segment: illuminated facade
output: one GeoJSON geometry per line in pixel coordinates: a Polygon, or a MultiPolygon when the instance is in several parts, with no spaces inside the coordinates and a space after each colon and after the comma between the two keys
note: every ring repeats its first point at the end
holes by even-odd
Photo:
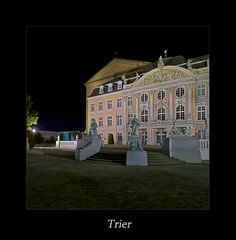
{"type": "Polygon", "coordinates": [[[89,129],[91,119],[94,118],[98,125],[98,132],[101,136],[105,144],[108,143],[108,135],[112,134],[116,144],[127,144],[130,136],[130,122],[135,114],[142,123],[139,129],[143,144],[153,145],[160,144],[165,137],[167,137],[174,123],[178,130],[187,130],[191,132],[193,136],[200,138],[208,138],[209,133],[209,55],[198,57],[186,61],[183,56],[169,57],[160,57],[158,61],[154,63],[117,58],[115,58],[85,83],[86,89],[86,128],[89,129]]]}

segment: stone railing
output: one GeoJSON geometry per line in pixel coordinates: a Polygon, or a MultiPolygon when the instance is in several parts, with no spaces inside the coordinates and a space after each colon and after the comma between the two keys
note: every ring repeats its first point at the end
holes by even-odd
{"type": "Polygon", "coordinates": [[[77,145],[77,141],[56,141],[56,148],[71,149],[76,149],[77,145]]]}
{"type": "Polygon", "coordinates": [[[201,154],[201,159],[204,160],[209,160],[209,140],[199,140],[198,144],[198,148],[201,154]]]}

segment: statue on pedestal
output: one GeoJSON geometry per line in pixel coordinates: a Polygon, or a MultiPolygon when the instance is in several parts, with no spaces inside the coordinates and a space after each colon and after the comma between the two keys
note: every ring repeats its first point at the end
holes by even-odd
{"type": "Polygon", "coordinates": [[[97,128],[98,126],[94,118],[93,118],[91,122],[90,132],[93,136],[97,136],[97,128]]]}
{"type": "Polygon", "coordinates": [[[135,114],[133,118],[131,121],[131,127],[132,131],[131,132],[131,136],[136,136],[139,134],[136,134],[137,131],[140,125],[140,122],[136,116],[135,114]]]}

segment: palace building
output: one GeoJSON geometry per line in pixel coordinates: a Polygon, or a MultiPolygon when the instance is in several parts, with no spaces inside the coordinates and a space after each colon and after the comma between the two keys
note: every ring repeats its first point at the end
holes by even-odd
{"type": "Polygon", "coordinates": [[[135,115],[140,120],[141,124],[139,129],[143,144],[152,145],[161,144],[163,139],[169,135],[173,125],[180,131],[186,131],[190,132],[192,136],[203,139],[208,139],[209,131],[209,55],[186,59],[182,56],[168,57],[164,57],[160,56],[159,60],[155,62],[149,62],[132,60],[119,58],[115,58],[111,61],[85,83],[86,89],[86,129],[89,129],[91,121],[94,117],[98,126],[97,130],[105,144],[108,144],[108,135],[112,133],[115,144],[128,144],[131,130],[130,125],[131,120],[135,115]]]}

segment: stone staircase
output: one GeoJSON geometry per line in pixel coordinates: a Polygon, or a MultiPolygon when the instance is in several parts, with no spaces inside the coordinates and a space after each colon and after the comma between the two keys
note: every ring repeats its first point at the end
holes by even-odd
{"type": "MultiPolygon", "coordinates": [[[[98,164],[105,164],[122,165],[126,165],[126,154],[127,150],[122,150],[114,152],[105,151],[101,151],[90,157],[86,159],[86,163],[87,162],[98,164]]],[[[169,165],[183,164],[186,162],[171,158],[161,152],[161,150],[154,150],[156,151],[147,150],[148,160],[148,166],[169,165]]]]}

